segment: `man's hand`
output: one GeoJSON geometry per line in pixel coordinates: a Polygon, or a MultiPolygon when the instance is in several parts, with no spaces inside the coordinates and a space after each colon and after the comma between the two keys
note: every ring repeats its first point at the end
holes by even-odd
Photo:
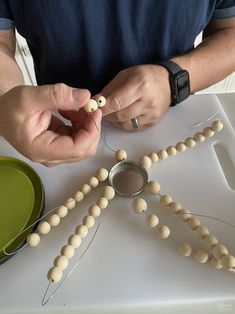
{"type": "MultiPolygon", "coordinates": [[[[47,166],[53,166],[61,163],[74,162],[87,158],[95,153],[99,141],[100,135],[95,126],[91,116],[87,114],[81,109],[90,99],[90,94],[88,90],[76,89],[67,86],[63,84],[56,84],[54,85],[47,85],[38,87],[22,86],[15,87],[0,97],[0,134],[14,147],[21,153],[34,162],[39,162],[47,166]],[[71,126],[65,125],[63,121],[56,117],[51,111],[61,110],[73,112],[76,111],[77,117],[81,111],[80,118],[76,118],[76,123],[72,122],[71,126]]],[[[100,130],[102,112],[98,110],[92,114],[100,130]]]]}
{"type": "Polygon", "coordinates": [[[161,66],[155,65],[141,65],[126,69],[118,73],[116,77],[102,90],[101,94],[107,98],[106,106],[102,109],[103,115],[107,117],[107,119],[119,126],[127,130],[140,130],[144,128],[152,126],[162,118],[166,112],[171,102],[171,96],[168,73],[166,69],[161,66]],[[136,117],[138,118],[139,125],[139,129],[133,129],[131,119],[136,117]]]}

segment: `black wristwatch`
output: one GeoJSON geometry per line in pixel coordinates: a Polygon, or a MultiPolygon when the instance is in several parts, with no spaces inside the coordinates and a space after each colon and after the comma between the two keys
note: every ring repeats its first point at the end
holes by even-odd
{"type": "Polygon", "coordinates": [[[161,65],[167,69],[169,73],[170,86],[171,90],[172,102],[170,106],[174,106],[189,97],[190,93],[190,84],[189,75],[188,71],[187,71],[183,69],[176,63],[170,60],[167,60],[159,62],[157,64],[161,65]]]}

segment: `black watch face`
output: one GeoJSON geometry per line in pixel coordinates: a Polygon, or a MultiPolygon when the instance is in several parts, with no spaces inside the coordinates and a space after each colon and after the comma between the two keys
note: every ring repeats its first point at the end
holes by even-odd
{"type": "Polygon", "coordinates": [[[183,70],[179,72],[174,76],[175,93],[176,99],[174,100],[178,103],[181,102],[187,98],[190,94],[190,90],[189,77],[188,72],[184,70],[183,70]]]}

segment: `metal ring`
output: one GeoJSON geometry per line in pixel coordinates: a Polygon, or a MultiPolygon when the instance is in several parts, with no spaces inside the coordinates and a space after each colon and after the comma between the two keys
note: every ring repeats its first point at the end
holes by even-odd
{"type": "Polygon", "coordinates": [[[133,118],[131,120],[133,128],[135,129],[139,128],[139,122],[137,117],[133,118]]]}

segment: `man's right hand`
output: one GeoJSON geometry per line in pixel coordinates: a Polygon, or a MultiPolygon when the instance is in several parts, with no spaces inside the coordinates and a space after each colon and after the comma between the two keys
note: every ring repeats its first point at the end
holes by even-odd
{"type": "MultiPolygon", "coordinates": [[[[32,161],[41,163],[47,166],[51,166],[63,163],[74,162],[82,160],[95,154],[99,140],[101,134],[97,130],[91,115],[85,113],[81,108],[89,101],[90,97],[89,91],[84,89],[75,89],[62,83],[61,84],[38,86],[40,87],[22,86],[18,86],[8,91],[0,97],[0,134],[17,150],[32,161]],[[71,126],[65,125],[63,121],[51,113],[58,110],[69,112],[73,111],[78,121],[73,121],[71,126]],[[81,116],[78,112],[74,112],[81,109],[81,116]]],[[[93,117],[100,131],[101,128],[101,120],[102,114],[100,109],[93,113],[93,117]]]]}

